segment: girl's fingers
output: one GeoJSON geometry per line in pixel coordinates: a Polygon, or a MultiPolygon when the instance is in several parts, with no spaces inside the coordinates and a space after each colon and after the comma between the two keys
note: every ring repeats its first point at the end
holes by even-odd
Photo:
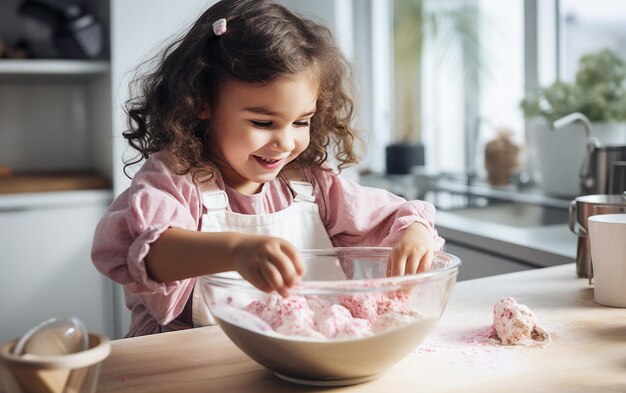
{"type": "Polygon", "coordinates": [[[422,256],[421,261],[420,265],[419,263],[419,268],[416,272],[422,272],[430,270],[434,258],[434,254],[433,250],[429,250],[422,256]]]}
{"type": "Polygon", "coordinates": [[[257,273],[258,280],[263,282],[263,284],[257,284],[251,281],[254,286],[269,293],[274,290],[284,297],[288,297],[288,289],[297,283],[304,271],[304,265],[298,252],[291,244],[285,241],[280,241],[271,245],[268,251],[264,256],[257,264],[257,273]]]}
{"type": "Polygon", "coordinates": [[[277,271],[280,276],[280,285],[287,287],[291,287],[296,281],[298,276],[295,268],[290,258],[284,253],[279,254],[274,256],[270,262],[277,271]]]}
{"type": "Polygon", "coordinates": [[[299,280],[299,278],[303,275],[305,271],[305,267],[300,254],[294,246],[287,242],[286,242],[281,245],[281,249],[288,259],[290,271],[293,271],[293,278],[288,285],[290,286],[296,284],[299,280]]]}
{"type": "Polygon", "coordinates": [[[405,254],[399,250],[397,251],[392,251],[389,258],[387,274],[390,275],[399,276],[418,273],[430,270],[434,256],[434,251],[430,250],[414,250],[405,254]]]}
{"type": "Polygon", "coordinates": [[[418,270],[419,267],[421,267],[420,261],[420,257],[413,253],[407,257],[406,263],[405,274],[415,274],[418,270]]]}
{"type": "Polygon", "coordinates": [[[281,296],[286,297],[286,288],[281,274],[278,269],[273,263],[267,262],[261,267],[260,271],[263,278],[272,290],[276,290],[281,296]]]}
{"type": "Polygon", "coordinates": [[[246,278],[253,286],[260,290],[264,292],[271,292],[272,289],[264,277],[262,273],[262,269],[258,269],[258,273],[246,278]]]}

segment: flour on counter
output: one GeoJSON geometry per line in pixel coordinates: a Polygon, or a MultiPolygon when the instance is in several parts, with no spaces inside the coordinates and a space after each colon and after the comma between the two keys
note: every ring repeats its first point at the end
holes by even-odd
{"type": "MultiPolygon", "coordinates": [[[[551,343],[551,336],[546,330],[538,326],[535,315],[527,306],[520,304],[512,297],[507,297],[496,303],[493,309],[493,321],[491,325],[444,333],[435,331],[408,357],[406,361],[423,362],[425,357],[432,356],[440,356],[445,357],[460,353],[465,357],[463,364],[454,364],[455,367],[464,367],[486,369],[493,371],[505,371],[513,368],[512,363],[508,361],[516,350],[520,350],[522,346],[542,346],[551,343]]],[[[463,324],[464,320],[460,318],[455,323],[456,325],[463,324]]],[[[559,325],[552,325],[552,329],[558,329],[559,325]]]]}
{"type": "MultiPolygon", "coordinates": [[[[523,346],[543,346],[551,342],[551,335],[537,325],[536,317],[527,306],[520,304],[512,297],[507,297],[496,303],[493,308],[493,322],[489,325],[482,325],[475,323],[482,319],[475,315],[469,316],[465,315],[449,316],[453,322],[448,325],[455,327],[445,331],[435,331],[417,348],[404,361],[411,363],[427,364],[434,359],[448,359],[449,366],[454,367],[457,371],[472,373],[480,370],[503,375],[515,371],[517,367],[515,362],[516,354],[523,350],[523,346]]],[[[551,328],[558,330],[558,326],[552,324],[551,328]]]]}

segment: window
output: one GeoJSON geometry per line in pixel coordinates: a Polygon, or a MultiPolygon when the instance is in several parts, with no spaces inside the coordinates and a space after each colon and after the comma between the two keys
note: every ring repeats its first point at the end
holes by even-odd
{"type": "Polygon", "coordinates": [[[338,0],[313,4],[305,0],[281,0],[296,9],[325,20],[333,29],[347,54],[354,61],[359,91],[358,101],[362,125],[368,133],[368,151],[364,166],[377,172],[385,171],[385,146],[401,136],[402,122],[398,120],[408,103],[395,92],[398,60],[394,56],[394,9],[398,4],[419,3],[426,14],[455,15],[470,13],[464,22],[473,22],[479,49],[473,52],[468,40],[450,38],[441,27],[436,35],[432,29],[425,29],[418,82],[408,83],[404,87],[418,89],[420,98],[414,102],[420,128],[419,137],[426,147],[426,165],[432,170],[460,173],[474,172],[484,177],[484,146],[502,127],[511,130],[517,143],[527,145],[526,126],[520,106],[521,99],[541,86],[548,86],[558,78],[572,79],[581,55],[608,46],[626,57],[626,10],[623,0],[461,0],[338,0]],[[464,78],[475,56],[481,60],[480,78],[464,78]]]}
{"type": "MultiPolygon", "coordinates": [[[[505,128],[511,130],[517,138],[523,140],[523,120],[518,106],[523,94],[523,44],[523,0],[494,1],[490,0],[425,0],[413,2],[421,5],[423,9],[424,31],[422,62],[420,73],[420,107],[414,110],[420,112],[421,138],[426,147],[426,165],[441,171],[460,173],[482,170],[482,150],[486,141],[494,136],[498,129],[505,128]]],[[[403,109],[403,103],[395,101],[396,118],[403,109]]],[[[395,62],[397,71],[398,58],[396,54],[395,62]]]]}
{"type": "MultiPolygon", "coordinates": [[[[416,87],[420,89],[419,107],[414,109],[420,113],[421,139],[426,147],[426,164],[433,170],[458,173],[475,173],[484,177],[484,144],[502,128],[512,131],[516,142],[526,146],[525,121],[519,105],[525,94],[552,83],[558,78],[572,80],[582,55],[608,47],[626,58],[626,10],[622,0],[601,0],[592,2],[581,0],[396,0],[395,5],[409,1],[421,4],[426,15],[456,11],[475,14],[467,20],[476,23],[479,45],[476,53],[462,46],[468,44],[467,39],[447,40],[445,36],[438,36],[426,27],[419,82],[416,87]],[[467,81],[463,76],[471,62],[472,56],[480,56],[480,79],[467,81]],[[461,60],[446,58],[445,52],[456,51],[461,53],[461,60]]],[[[397,98],[391,107],[395,114],[391,130],[398,126],[398,116],[405,110],[396,93],[391,95],[397,98]]],[[[393,68],[398,75],[396,54],[393,68]]],[[[441,28],[438,33],[446,33],[441,28]]]]}
{"type": "Polygon", "coordinates": [[[558,23],[561,38],[559,75],[564,80],[571,81],[576,73],[580,57],[591,52],[595,52],[604,48],[611,48],[622,57],[626,58],[626,12],[625,3],[621,0],[596,0],[592,2],[581,0],[560,0],[558,23]]]}

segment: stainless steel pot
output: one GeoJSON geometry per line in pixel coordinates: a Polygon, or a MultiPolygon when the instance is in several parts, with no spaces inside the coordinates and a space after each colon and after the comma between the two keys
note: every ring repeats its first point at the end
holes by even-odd
{"type": "Polygon", "coordinates": [[[626,148],[623,156],[625,157],[624,161],[614,161],[611,167],[610,174],[609,191],[606,193],[613,194],[619,194],[619,192],[626,192],[626,148]]]}
{"type": "Polygon", "coordinates": [[[585,159],[588,165],[584,165],[580,173],[581,179],[581,190],[583,194],[620,194],[625,191],[624,187],[626,172],[623,168],[623,164],[626,159],[626,145],[608,145],[602,146],[595,139],[590,139],[587,146],[587,156],[585,159]]]}
{"type": "Polygon", "coordinates": [[[583,124],[586,134],[587,141],[586,146],[586,153],[580,173],[580,186],[581,194],[620,194],[625,191],[626,177],[626,170],[623,168],[626,161],[626,144],[617,144],[611,145],[605,144],[601,144],[597,138],[593,136],[591,122],[584,114],[576,112],[563,117],[555,121],[553,125],[555,129],[560,128],[577,121],[583,124]]]}
{"type": "Polygon", "coordinates": [[[622,195],[598,194],[580,196],[571,202],[569,208],[569,227],[572,232],[578,236],[576,267],[578,277],[591,278],[593,275],[590,253],[590,246],[589,242],[587,221],[590,216],[600,214],[626,213],[626,193],[622,195]]]}

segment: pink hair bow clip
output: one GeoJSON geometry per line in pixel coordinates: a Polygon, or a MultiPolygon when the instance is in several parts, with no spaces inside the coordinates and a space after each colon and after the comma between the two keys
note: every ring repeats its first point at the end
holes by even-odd
{"type": "Polygon", "coordinates": [[[226,32],[227,28],[227,24],[226,19],[222,18],[217,20],[212,24],[213,31],[216,36],[220,36],[226,32]]]}

